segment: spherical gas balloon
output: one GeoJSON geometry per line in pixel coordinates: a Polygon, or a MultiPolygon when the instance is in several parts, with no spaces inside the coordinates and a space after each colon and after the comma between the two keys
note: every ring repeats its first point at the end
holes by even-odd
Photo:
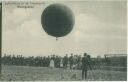
{"type": "Polygon", "coordinates": [[[42,26],[46,33],[49,35],[56,37],[62,37],[70,33],[73,28],[74,24],[74,17],[73,13],[70,8],[62,4],[52,4],[50,5],[44,9],[44,10],[42,14],[41,19],[42,26]]]}

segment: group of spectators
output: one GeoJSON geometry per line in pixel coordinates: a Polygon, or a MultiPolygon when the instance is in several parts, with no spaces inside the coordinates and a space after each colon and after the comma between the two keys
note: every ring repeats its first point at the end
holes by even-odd
{"type": "MultiPolygon", "coordinates": [[[[68,54],[67,54],[63,57],[55,55],[47,56],[42,56],[44,57],[40,56],[35,57],[33,56],[28,57],[24,57],[21,55],[10,55],[4,54],[4,56],[2,58],[2,64],[7,65],[12,65],[27,66],[36,66],[45,67],[49,67],[50,65],[51,60],[53,60],[54,64],[54,67],[57,68],[65,68],[76,69],[74,68],[79,69],[81,69],[82,59],[81,55],[75,55],[71,53],[68,57],[68,54]]],[[[88,57],[90,58],[89,54],[88,57]]]]}

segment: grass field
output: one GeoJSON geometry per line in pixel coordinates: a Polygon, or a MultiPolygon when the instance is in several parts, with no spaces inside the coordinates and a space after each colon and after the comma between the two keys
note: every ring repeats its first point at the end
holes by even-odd
{"type": "MultiPolygon", "coordinates": [[[[42,67],[37,67],[21,66],[2,66],[2,74],[0,78],[1,81],[46,81],[44,80],[51,81],[61,81],[59,80],[68,81],[79,81],[83,80],[81,78],[81,70],[72,70],[56,68],[50,69],[52,68],[42,67]],[[73,78],[73,75],[76,74],[76,78],[73,78]]],[[[117,81],[126,81],[127,79],[127,72],[125,71],[111,71],[103,70],[105,71],[101,70],[89,70],[88,72],[88,76],[86,80],[91,81],[102,81],[106,80],[108,81],[110,80],[115,81],[119,80],[117,81]]]]}

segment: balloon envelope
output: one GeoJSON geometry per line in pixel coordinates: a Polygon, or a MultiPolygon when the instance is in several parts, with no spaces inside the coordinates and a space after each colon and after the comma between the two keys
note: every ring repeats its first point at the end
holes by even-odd
{"type": "Polygon", "coordinates": [[[41,19],[42,26],[46,33],[52,36],[57,37],[61,37],[66,35],[71,32],[72,28],[73,30],[74,22],[74,17],[73,13],[67,6],[60,4],[52,4],[45,8],[42,14],[41,19]]]}

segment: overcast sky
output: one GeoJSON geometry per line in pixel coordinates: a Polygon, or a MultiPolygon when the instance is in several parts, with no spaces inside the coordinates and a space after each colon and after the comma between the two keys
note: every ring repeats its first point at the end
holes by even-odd
{"type": "Polygon", "coordinates": [[[85,52],[89,54],[93,57],[99,55],[103,56],[105,54],[115,53],[116,54],[121,53],[126,54],[127,48],[127,18],[127,6],[125,1],[84,1],[80,2],[76,1],[78,2],[58,2],[69,6],[69,8],[71,8],[74,13],[75,17],[75,24],[73,29],[71,33],[66,36],[62,37],[61,37],[57,42],[55,37],[50,36],[46,34],[41,25],[41,15],[45,7],[55,2],[45,2],[39,5],[40,4],[36,5],[38,4],[33,5],[33,8],[17,8],[17,4],[3,4],[3,22],[2,41],[2,47],[3,53],[16,54],[21,54],[25,56],[38,56],[51,55],[52,53],[63,56],[65,54],[75,53],[76,54],[82,54],[85,52]]]}

